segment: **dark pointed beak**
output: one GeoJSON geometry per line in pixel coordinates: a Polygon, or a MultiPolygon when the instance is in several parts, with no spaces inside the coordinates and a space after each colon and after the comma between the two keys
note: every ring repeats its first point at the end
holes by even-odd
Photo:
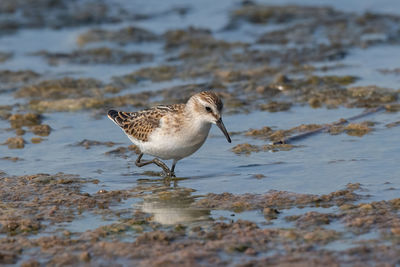
{"type": "Polygon", "coordinates": [[[219,127],[225,136],[228,142],[231,143],[231,139],[225,127],[221,118],[216,121],[216,125],[219,127]]]}

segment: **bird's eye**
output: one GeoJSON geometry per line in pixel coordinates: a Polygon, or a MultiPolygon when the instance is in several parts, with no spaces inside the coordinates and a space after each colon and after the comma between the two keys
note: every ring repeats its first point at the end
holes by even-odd
{"type": "Polygon", "coordinates": [[[205,108],[207,112],[212,112],[212,109],[208,106],[205,107],[205,108]]]}

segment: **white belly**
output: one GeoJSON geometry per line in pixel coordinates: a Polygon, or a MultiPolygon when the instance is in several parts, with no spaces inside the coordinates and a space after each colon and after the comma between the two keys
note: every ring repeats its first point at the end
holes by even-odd
{"type": "Polygon", "coordinates": [[[209,124],[201,128],[196,131],[189,131],[171,132],[161,131],[161,129],[157,130],[152,133],[148,142],[133,142],[138,145],[142,153],[151,155],[165,160],[174,159],[178,160],[188,156],[192,154],[200,148],[204,143],[208,135],[211,125],[209,124]]]}

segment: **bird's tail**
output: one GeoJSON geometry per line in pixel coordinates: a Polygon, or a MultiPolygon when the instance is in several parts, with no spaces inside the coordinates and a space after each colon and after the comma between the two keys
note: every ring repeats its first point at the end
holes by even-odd
{"type": "Polygon", "coordinates": [[[108,117],[118,125],[118,126],[122,126],[123,124],[124,119],[121,115],[120,113],[122,113],[115,110],[109,110],[108,113],[108,117]]]}

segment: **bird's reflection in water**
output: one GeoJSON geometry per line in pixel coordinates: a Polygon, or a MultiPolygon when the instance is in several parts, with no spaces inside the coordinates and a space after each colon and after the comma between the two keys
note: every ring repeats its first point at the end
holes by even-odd
{"type": "MultiPolygon", "coordinates": [[[[139,205],[143,212],[152,214],[155,222],[166,225],[183,224],[211,220],[209,209],[203,209],[197,208],[192,205],[195,201],[195,197],[191,194],[196,190],[189,188],[180,187],[176,184],[179,179],[169,181],[172,186],[168,186],[165,180],[159,182],[164,184],[163,186],[154,188],[150,194],[144,196],[143,203],[139,205]]],[[[157,181],[153,180],[151,182],[153,185],[157,181]]],[[[141,183],[146,183],[144,179],[141,183]]]]}

